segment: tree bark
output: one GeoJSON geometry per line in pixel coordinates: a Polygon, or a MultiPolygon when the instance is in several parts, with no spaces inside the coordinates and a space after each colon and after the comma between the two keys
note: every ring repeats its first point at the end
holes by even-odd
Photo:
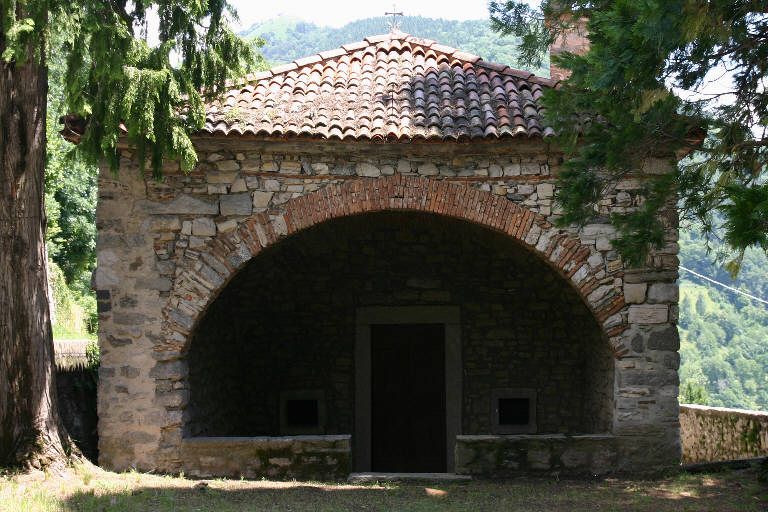
{"type": "MultiPolygon", "coordinates": [[[[0,465],[28,468],[58,467],[67,460],[71,443],[60,418],[55,385],[54,357],[49,307],[44,237],[45,223],[43,183],[46,155],[46,122],[47,70],[43,51],[38,59],[31,58],[20,64],[0,59],[0,465]]],[[[0,55],[5,48],[6,41],[0,23],[0,55]]]]}

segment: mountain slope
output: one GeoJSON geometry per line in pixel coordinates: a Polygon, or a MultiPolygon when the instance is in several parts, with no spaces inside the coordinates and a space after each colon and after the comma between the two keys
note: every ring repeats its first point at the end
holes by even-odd
{"type": "MultiPolygon", "coordinates": [[[[389,32],[387,19],[383,17],[369,18],[348,23],[340,28],[323,27],[291,17],[279,17],[259,24],[255,24],[239,34],[246,38],[264,37],[268,44],[259,50],[271,65],[282,64],[326,50],[337,48],[343,44],[361,40],[368,36],[389,32]]],[[[491,31],[488,20],[477,20],[459,21],[407,16],[402,18],[400,30],[415,36],[434,40],[442,44],[455,47],[467,52],[475,54],[490,62],[505,64],[515,68],[529,70],[540,76],[549,77],[548,58],[540,68],[530,69],[523,67],[517,61],[517,39],[513,37],[503,37],[491,31]]]]}
{"type": "MultiPolygon", "coordinates": [[[[703,386],[708,394],[707,405],[768,410],[768,306],[713,284],[681,270],[680,275],[680,305],[679,326],[681,337],[681,383],[689,382],[703,386]]],[[[762,298],[768,298],[768,274],[765,255],[757,250],[747,251],[738,279],[732,282],[725,270],[710,263],[712,256],[707,254],[704,241],[695,231],[680,231],[681,266],[762,298]]]]}

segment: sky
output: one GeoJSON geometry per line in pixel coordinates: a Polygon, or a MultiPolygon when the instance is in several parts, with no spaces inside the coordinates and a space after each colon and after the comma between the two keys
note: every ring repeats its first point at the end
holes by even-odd
{"type": "MultiPolygon", "coordinates": [[[[384,15],[384,13],[393,11],[393,4],[386,0],[381,2],[366,0],[293,0],[262,2],[250,0],[230,0],[230,4],[236,8],[240,18],[240,26],[234,28],[238,31],[249,27],[254,23],[264,21],[282,15],[296,17],[323,26],[340,27],[354,20],[384,15]]],[[[395,7],[395,11],[400,11],[407,15],[419,15],[425,17],[461,20],[488,18],[487,0],[412,0],[408,2],[399,2],[395,7]]]]}

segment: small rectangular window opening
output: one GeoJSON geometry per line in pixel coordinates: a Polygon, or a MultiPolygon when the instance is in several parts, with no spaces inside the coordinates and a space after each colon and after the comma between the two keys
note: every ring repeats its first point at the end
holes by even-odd
{"type": "Polygon", "coordinates": [[[499,416],[499,425],[527,425],[530,421],[530,398],[500,398],[498,402],[499,416]]]}
{"type": "Polygon", "coordinates": [[[324,390],[288,390],[280,392],[280,435],[322,435],[326,433],[326,406],[324,390]]]}
{"type": "Polygon", "coordinates": [[[536,390],[528,388],[506,388],[491,390],[491,422],[493,434],[525,434],[536,433],[537,429],[536,418],[536,390]]]}

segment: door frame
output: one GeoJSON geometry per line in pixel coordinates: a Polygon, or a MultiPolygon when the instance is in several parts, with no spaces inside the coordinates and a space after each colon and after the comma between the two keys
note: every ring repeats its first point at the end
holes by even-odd
{"type": "Polygon", "coordinates": [[[380,307],[364,307],[356,309],[355,370],[355,433],[353,437],[354,453],[354,470],[358,472],[366,472],[371,470],[372,453],[371,354],[371,324],[444,324],[445,338],[446,458],[447,472],[455,473],[455,450],[456,436],[461,434],[462,384],[462,361],[460,311],[459,306],[382,306],[380,307]]]}

